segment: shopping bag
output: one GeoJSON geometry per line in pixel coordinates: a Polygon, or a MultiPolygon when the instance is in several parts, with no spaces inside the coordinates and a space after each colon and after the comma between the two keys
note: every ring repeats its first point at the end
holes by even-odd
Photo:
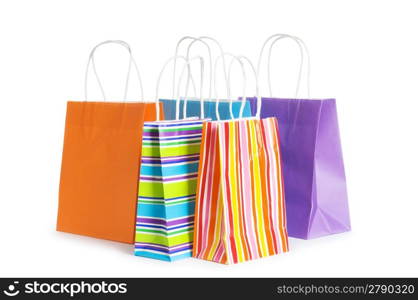
{"type": "MultiPolygon", "coordinates": [[[[166,120],[171,120],[175,119],[176,108],[176,101],[172,99],[160,99],[160,102],[163,103],[164,114],[166,120]]],[[[212,99],[208,99],[204,101],[205,118],[213,120],[216,120],[216,102],[212,99]]],[[[200,106],[200,100],[187,99],[187,116],[199,116],[200,106]]],[[[219,112],[221,120],[226,120],[230,119],[229,106],[230,106],[229,102],[224,101],[219,103],[219,112]]],[[[238,118],[239,114],[241,105],[241,101],[234,100],[232,104],[232,108],[234,116],[238,118]]],[[[244,107],[243,117],[249,117],[252,115],[251,108],[251,104],[247,100],[244,107]]],[[[181,99],[180,106],[180,118],[183,118],[183,113],[184,101],[185,100],[181,99]]]]}
{"type": "MultiPolygon", "coordinates": [[[[156,120],[156,103],[131,102],[111,102],[69,101],[67,107],[59,195],[59,203],[57,223],[57,230],[61,231],[132,244],[134,240],[136,205],[136,200],[139,165],[139,158],[141,154],[141,140],[144,121],[156,120]]],[[[101,45],[109,43],[115,43],[123,45],[130,51],[128,46],[118,41],[107,41],[96,46],[90,54],[89,64],[93,59],[94,51],[101,45]]],[[[131,56],[130,64],[135,62],[131,56]]]]}
{"type": "Polygon", "coordinates": [[[288,251],[288,241],[286,228],[286,218],[277,122],[275,118],[260,119],[257,112],[255,118],[243,118],[235,119],[231,115],[231,120],[206,122],[203,126],[196,199],[194,245],[193,250],[193,257],[226,264],[231,264],[268,256],[288,251]]]}
{"type": "MultiPolygon", "coordinates": [[[[174,261],[191,256],[193,237],[196,186],[203,119],[203,109],[200,115],[201,119],[193,118],[179,120],[179,113],[176,120],[166,121],[145,122],[143,132],[142,155],[142,163],[140,171],[135,246],[135,255],[168,261],[174,261]]],[[[177,101],[177,111],[179,108],[179,101],[177,101]]]]}
{"type": "MultiPolygon", "coordinates": [[[[336,99],[294,99],[263,97],[261,114],[262,118],[276,117],[279,124],[285,188],[288,229],[289,236],[304,239],[309,239],[349,231],[351,227],[349,213],[346,182],[337,116],[336,99]]],[[[300,39],[294,38],[297,43],[307,51],[306,47],[300,39]]],[[[265,46],[272,38],[281,39],[284,35],[275,35],[266,41],[265,46]]],[[[256,110],[256,98],[251,100],[253,112],[256,110]]]]}

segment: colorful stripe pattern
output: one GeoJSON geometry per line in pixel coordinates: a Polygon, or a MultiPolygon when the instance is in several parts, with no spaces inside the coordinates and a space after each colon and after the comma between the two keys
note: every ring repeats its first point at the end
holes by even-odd
{"type": "Polygon", "coordinates": [[[236,263],[276,254],[288,251],[288,245],[282,173],[279,146],[278,127],[276,118],[267,118],[262,120],[250,119],[222,122],[206,122],[203,127],[196,206],[196,221],[194,237],[193,257],[227,264],[236,263]]]}
{"type": "Polygon", "coordinates": [[[176,121],[147,122],[144,124],[142,150],[142,161],[140,173],[135,243],[135,255],[164,260],[171,261],[191,256],[193,237],[194,217],[197,177],[203,120],[182,120],[176,121]]]}

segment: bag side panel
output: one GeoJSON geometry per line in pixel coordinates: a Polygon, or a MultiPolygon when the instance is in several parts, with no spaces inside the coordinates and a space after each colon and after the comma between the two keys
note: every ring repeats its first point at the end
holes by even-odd
{"type": "Polygon", "coordinates": [[[205,122],[203,126],[198,177],[197,187],[195,217],[195,223],[193,253],[193,257],[221,263],[226,263],[226,257],[224,241],[224,217],[222,196],[220,186],[219,151],[219,145],[216,124],[212,122],[205,122]]]}
{"type": "Polygon", "coordinates": [[[350,222],[346,182],[342,152],[339,131],[335,99],[323,100],[321,109],[315,151],[315,192],[313,195],[315,206],[314,214],[312,215],[309,233],[309,238],[313,238],[321,236],[349,231],[351,227],[350,222]]]}
{"type": "Polygon", "coordinates": [[[135,255],[169,261],[168,251],[169,247],[166,228],[167,228],[165,204],[164,199],[164,189],[162,179],[161,159],[159,141],[159,132],[158,123],[149,122],[144,124],[142,149],[141,166],[139,182],[136,232],[135,245],[135,255]]]}
{"type": "Polygon", "coordinates": [[[199,120],[187,122],[176,122],[160,126],[160,144],[162,175],[167,222],[167,232],[169,247],[169,255],[172,260],[177,260],[183,258],[190,257],[192,253],[196,191],[203,121],[199,120]]]}

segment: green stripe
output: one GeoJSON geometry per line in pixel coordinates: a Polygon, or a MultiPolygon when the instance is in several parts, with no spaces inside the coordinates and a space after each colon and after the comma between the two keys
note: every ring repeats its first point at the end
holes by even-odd
{"type": "Polygon", "coordinates": [[[190,179],[178,182],[173,182],[171,183],[167,182],[163,184],[162,182],[152,182],[140,181],[139,188],[140,196],[148,197],[171,198],[184,197],[185,195],[189,195],[196,194],[197,178],[193,178],[195,179],[190,179]]]}
{"type": "Polygon", "coordinates": [[[139,196],[152,197],[156,197],[163,198],[164,196],[164,190],[163,183],[161,182],[152,182],[140,181],[139,186],[139,196]]]}
{"type": "Polygon", "coordinates": [[[136,233],[135,241],[137,242],[146,243],[153,243],[161,245],[170,247],[185,243],[192,242],[193,240],[193,232],[189,232],[184,234],[169,238],[165,236],[156,235],[152,235],[140,233],[136,233]]]}
{"type": "Polygon", "coordinates": [[[172,198],[183,197],[181,196],[196,194],[197,180],[197,178],[194,178],[179,182],[167,183],[167,181],[164,185],[164,192],[165,198],[172,198]]]}

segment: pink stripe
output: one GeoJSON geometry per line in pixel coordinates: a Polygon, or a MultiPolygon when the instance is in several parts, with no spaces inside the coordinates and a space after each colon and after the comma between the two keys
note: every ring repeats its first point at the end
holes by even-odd
{"type": "Polygon", "coordinates": [[[248,123],[245,121],[241,121],[239,133],[242,147],[241,148],[241,165],[242,163],[241,173],[243,193],[243,197],[242,201],[244,209],[244,214],[246,221],[246,230],[252,258],[259,258],[259,256],[256,239],[256,235],[255,228],[253,220],[252,199],[252,195],[251,176],[254,174],[250,174],[250,157],[248,144],[249,144],[248,136],[247,132],[248,128],[248,123]]]}
{"type": "Polygon", "coordinates": [[[225,251],[224,245],[222,241],[221,243],[219,243],[214,254],[213,261],[220,262],[221,262],[222,256],[224,255],[225,251]]]}

